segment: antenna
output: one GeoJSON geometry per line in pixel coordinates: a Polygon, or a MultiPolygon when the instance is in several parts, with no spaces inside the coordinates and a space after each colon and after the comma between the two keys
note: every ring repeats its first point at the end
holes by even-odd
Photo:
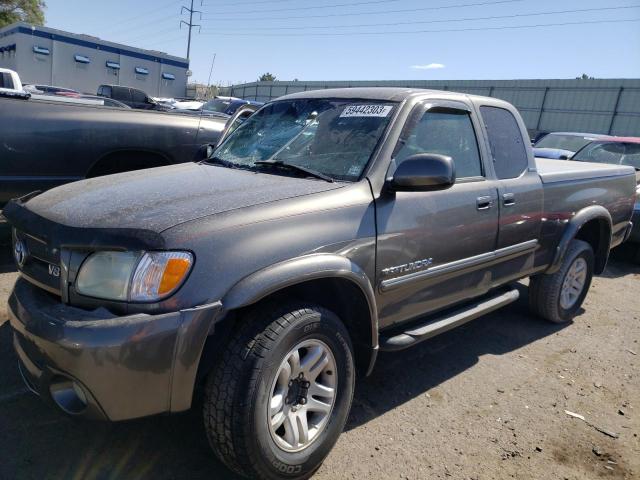
{"type": "MultiPolygon", "coordinates": [[[[211,79],[215,61],[217,54],[218,53],[214,53],[210,69],[207,86],[207,93],[210,89],[211,79]]],[[[203,105],[201,109],[201,112],[199,117],[198,128],[196,135],[196,142],[198,136],[200,132],[200,126],[204,113],[204,102],[203,105]]]]}

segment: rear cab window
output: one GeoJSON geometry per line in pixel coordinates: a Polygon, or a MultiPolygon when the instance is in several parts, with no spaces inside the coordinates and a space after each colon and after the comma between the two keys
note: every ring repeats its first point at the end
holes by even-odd
{"type": "Polygon", "coordinates": [[[135,89],[131,89],[132,96],[132,100],[133,102],[143,104],[147,102],[147,96],[143,91],[135,89]]]}
{"type": "Polygon", "coordinates": [[[0,73],[0,88],[12,89],[16,88],[15,87],[13,83],[11,75],[8,73],[3,73],[0,73]]]}
{"type": "Polygon", "coordinates": [[[99,88],[98,95],[111,98],[112,96],[112,91],[111,87],[107,86],[102,86],[99,88]]]}
{"type": "Polygon", "coordinates": [[[528,167],[528,158],[521,131],[514,115],[509,111],[503,108],[488,106],[481,106],[480,109],[487,135],[495,172],[498,179],[510,179],[519,177],[528,167]]]}

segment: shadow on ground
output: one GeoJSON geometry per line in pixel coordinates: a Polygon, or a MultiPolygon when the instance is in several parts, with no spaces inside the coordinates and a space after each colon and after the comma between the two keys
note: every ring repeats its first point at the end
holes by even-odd
{"type": "MultiPolygon", "coordinates": [[[[0,330],[0,362],[5,374],[0,383],[0,478],[148,478],[235,479],[210,453],[198,407],[184,414],[170,417],[158,417],[116,424],[110,424],[71,420],[55,412],[25,390],[14,367],[16,360],[11,349],[10,331],[6,323],[0,330]]],[[[381,354],[373,375],[358,382],[352,411],[346,429],[352,429],[408,401],[476,364],[479,357],[486,354],[499,355],[519,348],[557,331],[561,328],[531,317],[526,309],[526,292],[523,299],[507,308],[406,351],[394,354],[381,354]]]]}
{"type": "Polygon", "coordinates": [[[16,270],[11,251],[9,246],[5,245],[0,245],[0,274],[12,272],[16,270]]]}
{"type": "Polygon", "coordinates": [[[501,355],[518,349],[556,332],[567,326],[547,323],[529,313],[527,289],[519,284],[521,296],[519,301],[505,308],[404,351],[393,353],[381,353],[378,358],[375,369],[371,376],[358,383],[351,414],[346,429],[355,428],[407,402],[475,365],[482,355],[501,355]]]}

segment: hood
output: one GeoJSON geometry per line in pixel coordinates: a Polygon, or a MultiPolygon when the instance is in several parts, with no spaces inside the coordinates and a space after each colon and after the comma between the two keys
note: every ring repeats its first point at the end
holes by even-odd
{"type": "Polygon", "coordinates": [[[205,164],[188,163],[101,177],[68,184],[43,193],[28,201],[25,205],[32,212],[53,222],[76,228],[130,229],[142,229],[158,233],[178,224],[203,217],[233,210],[339,188],[345,184],[232,169],[205,164]]]}

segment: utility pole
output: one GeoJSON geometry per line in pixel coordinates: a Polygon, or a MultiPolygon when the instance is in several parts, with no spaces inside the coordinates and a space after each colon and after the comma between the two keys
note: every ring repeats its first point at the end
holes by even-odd
{"type": "Polygon", "coordinates": [[[182,6],[181,13],[182,15],[186,10],[189,14],[189,22],[181,20],[180,24],[180,28],[182,28],[182,24],[185,24],[189,28],[188,36],[187,55],[187,59],[191,58],[190,57],[191,36],[193,27],[198,27],[200,32],[201,26],[202,25],[193,23],[193,14],[196,13],[200,14],[200,19],[202,19],[202,12],[200,11],[194,10],[194,0],[191,0],[190,4],[190,8],[186,7],[187,6],[182,6]]]}

